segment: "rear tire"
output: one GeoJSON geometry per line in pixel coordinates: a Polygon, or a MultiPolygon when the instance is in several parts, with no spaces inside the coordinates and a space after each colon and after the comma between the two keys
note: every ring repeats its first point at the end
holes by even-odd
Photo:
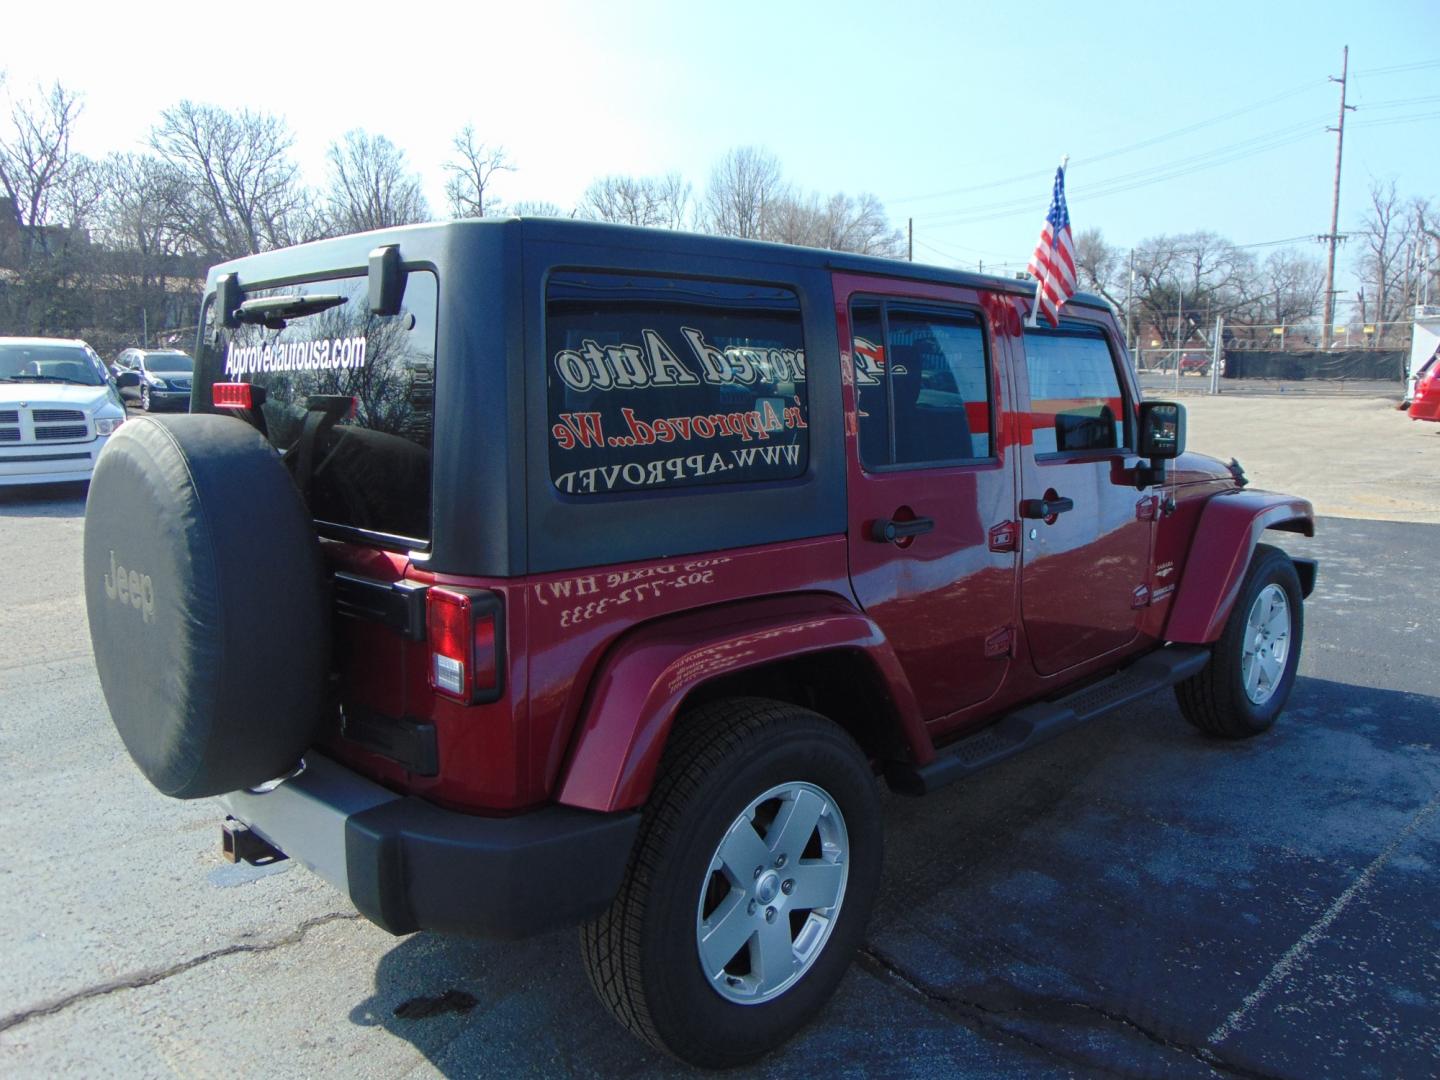
{"type": "Polygon", "coordinates": [[[1285,706],[1295,678],[1303,634],[1303,601],[1299,579],[1291,559],[1277,548],[1262,543],[1256,547],[1246,578],[1219,640],[1212,646],[1212,659],[1201,672],[1176,686],[1176,698],[1185,717],[1205,734],[1235,739],[1252,737],[1268,729],[1285,706]]]}
{"type": "Polygon", "coordinates": [[[616,1019],[638,1037],[690,1064],[715,1068],[744,1064],[781,1044],[817,1014],[834,991],[860,943],[881,875],[882,845],[879,799],[869,762],[846,732],[815,713],[777,701],[734,698],[702,707],[682,718],[667,750],[624,884],[608,912],[581,928],[582,951],[592,986],[616,1019]]]}

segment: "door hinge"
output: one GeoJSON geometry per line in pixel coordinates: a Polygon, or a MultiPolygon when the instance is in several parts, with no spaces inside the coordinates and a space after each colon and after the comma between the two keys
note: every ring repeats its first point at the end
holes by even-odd
{"type": "Polygon", "coordinates": [[[1141,521],[1152,521],[1156,519],[1159,502],[1157,496],[1149,495],[1138,500],[1136,506],[1136,520],[1141,521]]]}
{"type": "Polygon", "coordinates": [[[1005,658],[1012,656],[1014,639],[1013,628],[1009,626],[1005,626],[991,633],[986,639],[984,649],[986,659],[1005,658]]]}
{"type": "Polygon", "coordinates": [[[1132,592],[1131,605],[1131,609],[1138,609],[1146,607],[1150,600],[1151,591],[1148,585],[1141,584],[1135,587],[1132,592]]]}
{"type": "Polygon", "coordinates": [[[1000,553],[1018,551],[1019,527],[1018,522],[1006,521],[992,527],[989,532],[988,546],[990,551],[1000,553]]]}

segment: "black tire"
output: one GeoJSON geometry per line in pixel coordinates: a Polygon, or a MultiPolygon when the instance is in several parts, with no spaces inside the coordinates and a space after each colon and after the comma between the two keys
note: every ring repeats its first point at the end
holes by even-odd
{"type": "Polygon", "coordinates": [[[318,544],[308,512],[279,457],[260,434],[238,418],[211,415],[133,418],[120,427],[101,453],[90,482],[84,530],[84,581],[91,639],[100,681],[116,728],[136,764],[156,788],[173,797],[198,798],[251,786],[289,772],[314,736],[324,707],[330,635],[326,584],[318,544]]]}
{"type": "Polygon", "coordinates": [[[140,404],[142,411],[149,413],[152,411],[152,405],[151,392],[149,386],[143,384],[140,388],[140,404]]]}
{"type": "Polygon", "coordinates": [[[1213,646],[1211,660],[1201,672],[1176,686],[1176,695],[1182,712],[1193,725],[1209,735],[1234,739],[1247,738],[1268,730],[1285,706],[1295,679],[1303,636],[1303,599],[1298,575],[1291,559],[1282,551],[1269,545],[1257,544],[1244,582],[1219,640],[1213,646]],[[1282,591],[1288,605],[1289,636],[1281,673],[1264,701],[1257,704],[1246,691],[1243,672],[1248,620],[1259,596],[1272,586],[1282,591]]]}
{"type": "MultiPolygon", "coordinates": [[[[732,699],[706,705],[683,717],[670,741],[623,887],[607,913],[581,928],[582,951],[592,986],[620,1023],[645,1041],[693,1065],[716,1068],[744,1064],[781,1044],[818,1013],[833,992],[859,947],[880,878],[883,840],[876,780],[866,758],[847,733],[817,714],[784,703],[761,699],[732,699]],[[848,867],[832,925],[798,979],[765,1001],[741,1004],[722,996],[702,966],[698,943],[702,896],[708,905],[718,882],[724,902],[766,897],[768,867],[753,889],[738,888],[711,866],[732,826],[754,801],[779,786],[797,783],[817,787],[832,798],[848,840],[848,867]]],[[[754,915],[756,930],[731,961],[743,965],[760,945],[762,909],[754,915]]],[[[778,917],[791,932],[815,925],[801,910],[791,915],[781,899],[778,917]]],[[[744,976],[728,976],[716,973],[738,987],[744,976]]],[[[813,846],[823,833],[816,831],[806,837],[813,846]]]]}

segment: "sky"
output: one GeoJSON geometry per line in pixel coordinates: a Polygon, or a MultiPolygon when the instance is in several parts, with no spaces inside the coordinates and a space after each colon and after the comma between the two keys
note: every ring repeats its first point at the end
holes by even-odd
{"type": "MultiPolygon", "coordinates": [[[[464,5],[113,4],[78,13],[41,4],[11,5],[0,42],[0,65],[11,93],[58,80],[84,97],[75,145],[89,155],[141,149],[161,110],[183,99],[281,114],[295,134],[295,155],[309,182],[323,182],[325,147],[353,127],[383,134],[405,150],[438,214],[444,210],[442,163],[454,134],[469,122],[486,143],[503,145],[518,168],[495,183],[500,198],[571,204],[600,175],[682,173],[700,194],[714,161],[735,145],[762,146],[778,156],[788,180],[804,190],[876,194],[901,229],[913,218],[916,261],[1011,271],[1022,265],[1036,240],[1059,158],[1069,154],[1069,207],[1076,231],[1093,226],[1122,248],[1159,234],[1209,229],[1246,246],[1290,239],[1321,255],[1313,237],[1329,231],[1339,91],[1342,46],[1350,46],[1350,69],[1340,232],[1358,227],[1371,180],[1395,180],[1401,194],[1440,200],[1440,2],[1217,2],[1209,5],[916,2],[700,2],[540,0],[499,4],[475,0],[464,5]]],[[[1340,249],[1342,272],[1359,254],[1354,240],[1340,249]]]]}

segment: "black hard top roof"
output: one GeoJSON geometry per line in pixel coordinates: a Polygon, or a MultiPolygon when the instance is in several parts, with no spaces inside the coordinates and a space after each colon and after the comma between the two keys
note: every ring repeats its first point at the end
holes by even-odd
{"type": "MultiPolygon", "coordinates": [[[[682,231],[559,218],[527,217],[500,217],[428,223],[349,235],[237,259],[211,268],[208,285],[212,289],[219,274],[237,272],[242,286],[294,277],[305,267],[322,266],[364,268],[370,250],[386,244],[400,244],[402,260],[410,261],[410,252],[418,247],[433,251],[462,242],[469,231],[520,229],[526,239],[599,247],[612,250],[641,249],[692,255],[699,261],[715,258],[790,265],[938,283],[1032,297],[1036,286],[1033,280],[964,271],[909,261],[682,231]]],[[[1108,310],[1107,302],[1091,293],[1077,293],[1070,302],[1108,310]]]]}

